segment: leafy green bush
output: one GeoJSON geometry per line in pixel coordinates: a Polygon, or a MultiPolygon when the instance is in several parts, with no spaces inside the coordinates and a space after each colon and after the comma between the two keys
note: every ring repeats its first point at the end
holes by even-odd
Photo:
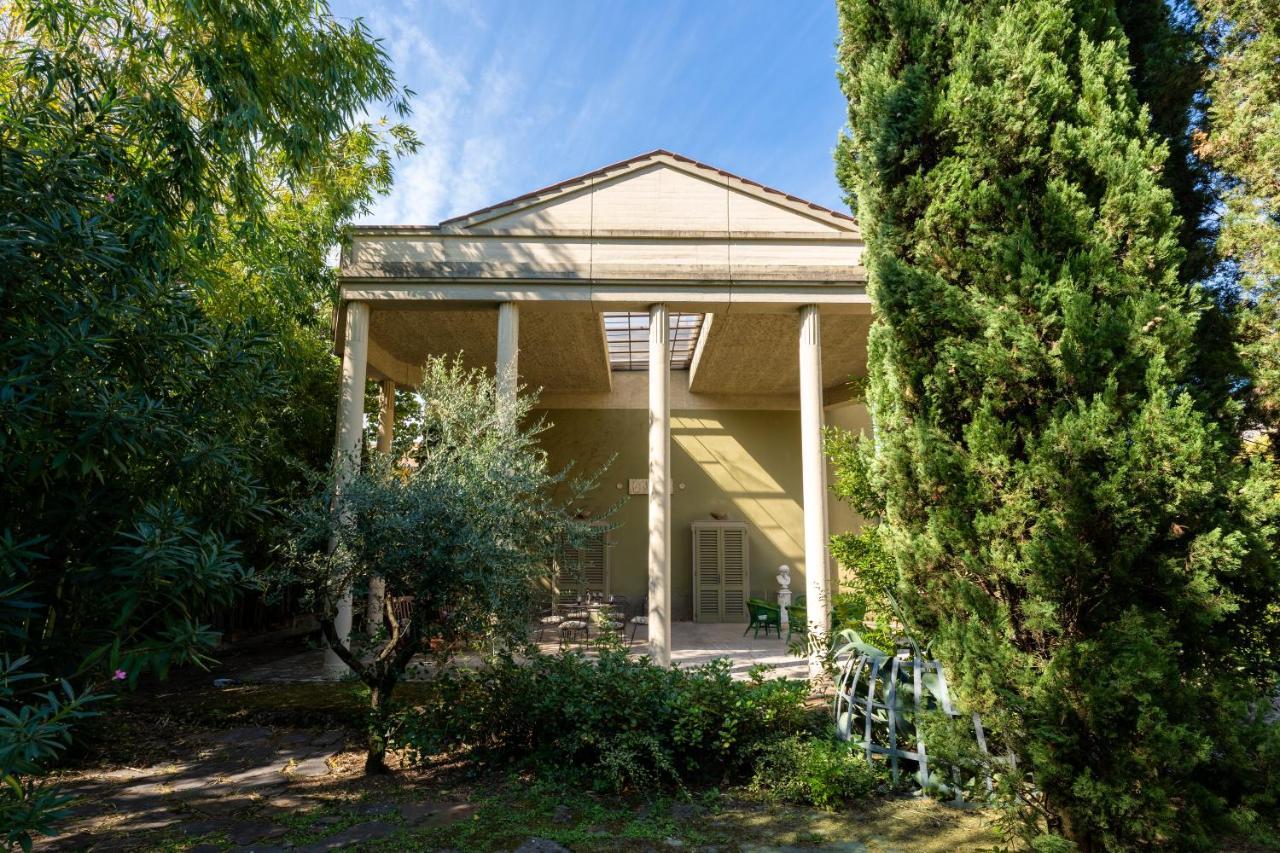
{"type": "Polygon", "coordinates": [[[1222,757],[1235,768],[1229,781],[1224,783],[1230,808],[1226,830],[1261,847],[1280,850],[1280,723],[1270,718],[1267,711],[1272,706],[1260,704],[1252,708],[1233,739],[1226,746],[1232,751],[1222,757]]]}
{"type": "Polygon", "coordinates": [[[877,492],[870,473],[873,446],[865,434],[829,427],[824,434],[824,447],[834,469],[833,493],[864,519],[858,530],[838,532],[832,535],[830,542],[832,557],[847,571],[842,574],[841,590],[833,604],[832,637],[846,629],[855,630],[871,643],[886,648],[893,648],[899,634],[894,624],[897,609],[891,592],[897,585],[897,568],[886,548],[885,536],[878,521],[884,514],[883,496],[877,492]],[[856,608],[841,608],[841,602],[858,603],[856,608]]]}
{"type": "Polygon", "coordinates": [[[823,738],[792,736],[767,746],[757,759],[752,788],[771,799],[832,809],[889,789],[889,776],[882,764],[870,764],[845,742],[823,738]]]}
{"type": "Polygon", "coordinates": [[[252,568],[275,534],[272,507],[297,481],[291,462],[327,464],[337,370],[328,343],[328,308],[337,284],[327,258],[344,225],[390,185],[391,155],[414,143],[408,128],[379,129],[359,118],[382,103],[401,112],[409,107],[385,53],[360,24],[336,21],[323,2],[257,4],[20,0],[4,6],[0,53],[0,418],[0,661],[0,820],[0,839],[24,844],[58,817],[57,796],[37,779],[72,738],[94,685],[163,675],[174,665],[203,663],[219,639],[208,618],[248,588],[252,568]]]}
{"type": "Polygon", "coordinates": [[[781,680],[765,680],[758,671],[750,681],[733,681],[727,661],[716,661],[694,669],[660,668],[646,659],[629,659],[624,651],[604,649],[596,660],[574,653],[535,656],[520,664],[507,657],[481,669],[448,671],[437,678],[435,692],[429,703],[401,712],[393,738],[414,759],[449,750],[469,747],[479,762],[526,762],[542,772],[608,791],[747,778],[758,750],[785,737],[814,730],[822,720],[804,708],[805,685],[781,680]]]}

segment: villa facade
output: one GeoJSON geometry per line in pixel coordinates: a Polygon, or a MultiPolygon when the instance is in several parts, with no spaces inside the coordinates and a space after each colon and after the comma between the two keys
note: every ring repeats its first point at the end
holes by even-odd
{"type": "MultiPolygon", "coordinates": [[[[824,424],[868,428],[867,409],[849,394],[849,377],[864,374],[870,319],[859,229],[852,218],[670,152],[654,151],[436,225],[358,226],[341,260],[336,342],[343,359],[338,448],[351,459],[361,440],[365,378],[381,381],[385,390],[414,385],[428,356],[460,353],[467,364],[495,371],[502,395],[522,387],[539,392],[539,407],[553,425],[543,438],[552,462],[592,470],[612,459],[596,496],[599,511],[622,501],[591,562],[590,583],[602,591],[648,602],[650,650],[657,661],[668,661],[672,620],[745,621],[744,597],[774,598],[779,565],[789,565],[796,594],[806,594],[810,625],[825,632],[829,598],[837,581],[827,545],[829,532],[857,526],[852,511],[829,499],[820,432],[824,424]]],[[[389,407],[383,406],[381,440],[388,447],[393,426],[389,407]]]]}

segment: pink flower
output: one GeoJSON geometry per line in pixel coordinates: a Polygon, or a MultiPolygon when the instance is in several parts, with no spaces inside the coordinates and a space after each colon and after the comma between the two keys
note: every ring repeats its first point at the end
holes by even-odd
{"type": "Polygon", "coordinates": [[[112,680],[116,681],[120,681],[125,679],[127,675],[126,671],[122,670],[116,670],[112,680]]]}
{"type": "Polygon", "coordinates": [[[115,193],[108,193],[105,197],[106,201],[110,203],[114,203],[115,199],[115,193]]]}

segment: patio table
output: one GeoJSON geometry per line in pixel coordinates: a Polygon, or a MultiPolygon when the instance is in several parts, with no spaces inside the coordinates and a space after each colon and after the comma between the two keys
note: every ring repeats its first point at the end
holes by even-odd
{"type": "Polygon", "coordinates": [[[620,621],[622,617],[618,616],[619,604],[614,602],[598,601],[587,601],[562,605],[563,615],[565,620],[581,621],[586,623],[588,627],[587,635],[589,638],[589,627],[593,625],[599,628],[601,623],[597,616],[606,612],[615,617],[614,621],[620,621]]]}

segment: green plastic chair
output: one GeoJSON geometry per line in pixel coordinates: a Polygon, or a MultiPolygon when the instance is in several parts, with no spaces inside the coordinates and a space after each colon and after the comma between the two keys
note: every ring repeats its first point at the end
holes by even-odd
{"type": "MultiPolygon", "coordinates": [[[[831,623],[833,627],[853,622],[859,622],[864,618],[867,608],[864,602],[853,599],[844,599],[832,608],[831,623]]],[[[807,609],[804,596],[800,596],[796,601],[787,607],[788,619],[788,630],[787,641],[789,644],[793,635],[805,636],[808,632],[807,609]]]]}
{"type": "Polygon", "coordinates": [[[758,639],[761,627],[763,629],[767,640],[770,627],[774,630],[776,636],[780,639],[781,610],[779,606],[759,599],[752,598],[747,600],[747,608],[750,619],[747,629],[743,631],[745,635],[754,629],[754,639],[758,639]]]}
{"type": "Polygon", "coordinates": [[[787,642],[790,643],[793,635],[806,636],[808,631],[807,624],[807,610],[805,604],[801,602],[792,604],[787,607],[788,621],[788,629],[787,642]]]}

